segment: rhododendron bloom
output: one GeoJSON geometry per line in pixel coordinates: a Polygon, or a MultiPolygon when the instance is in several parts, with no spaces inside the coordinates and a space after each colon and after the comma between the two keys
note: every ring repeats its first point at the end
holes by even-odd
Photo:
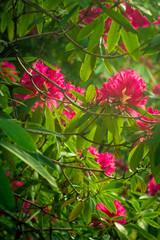
{"type": "MultiPolygon", "coordinates": [[[[126,210],[122,204],[121,206],[121,202],[120,202],[116,200],[115,199],[114,204],[117,210],[117,213],[116,214],[112,212],[110,212],[104,204],[100,203],[96,205],[96,209],[97,209],[105,213],[110,218],[121,216],[128,216],[125,214],[126,210]]],[[[115,222],[117,222],[121,224],[125,224],[126,223],[126,219],[122,219],[118,220],[112,221],[112,223],[115,222]]],[[[106,220],[108,222],[110,221],[104,218],[102,219],[106,220]]],[[[100,213],[99,214],[100,216],[100,213]]]]}
{"type": "MultiPolygon", "coordinates": [[[[56,107],[58,106],[58,102],[55,100],[61,100],[61,102],[64,98],[63,94],[62,94],[61,90],[41,76],[36,72],[31,69],[28,69],[28,73],[29,72],[33,75],[32,79],[33,83],[31,81],[30,76],[26,73],[25,72],[20,81],[20,83],[26,88],[32,91],[34,93],[30,95],[16,95],[17,97],[22,99],[25,100],[34,96],[39,96],[39,98],[34,107],[35,109],[39,104],[42,108],[44,104],[45,101],[50,109],[53,107],[52,104],[56,107]],[[37,91],[40,90],[41,92],[37,91]]],[[[56,66],[57,70],[57,71],[52,69],[47,66],[44,66],[43,62],[41,61],[37,63],[33,63],[33,67],[47,77],[52,81],[61,87],[64,88],[65,82],[63,74],[61,73],[61,69],[56,66]]]]}
{"type": "Polygon", "coordinates": [[[153,177],[152,176],[151,180],[148,185],[148,190],[147,190],[149,195],[154,195],[159,193],[160,191],[160,184],[156,184],[156,183],[153,177]]]}
{"type": "Polygon", "coordinates": [[[110,177],[111,173],[115,172],[115,160],[114,156],[110,153],[107,152],[103,153],[98,153],[98,152],[94,147],[90,147],[88,150],[91,154],[97,156],[97,158],[95,159],[97,163],[99,163],[101,167],[101,169],[106,169],[105,174],[109,175],[110,177]]]}
{"type": "MultiPolygon", "coordinates": [[[[142,116],[142,120],[148,121],[150,122],[144,122],[139,119],[135,122],[140,126],[141,129],[150,129],[152,125],[152,121],[153,123],[155,122],[159,122],[160,120],[160,119],[155,118],[153,119],[152,119],[148,117],[144,116],[143,118],[142,116]]],[[[156,115],[160,115],[160,111],[156,110],[157,109],[153,110],[153,107],[149,107],[149,108],[145,110],[152,115],[152,114],[156,115]]]]}
{"type": "Polygon", "coordinates": [[[13,75],[15,75],[15,77],[17,77],[17,73],[13,70],[15,70],[15,66],[11,63],[7,62],[9,61],[5,61],[1,63],[0,71],[0,75],[4,78],[8,78],[6,79],[10,78],[12,81],[16,82],[16,80],[13,75]]]}
{"type": "Polygon", "coordinates": [[[155,85],[152,91],[155,95],[160,95],[160,83],[156,84],[158,85],[155,85]]]}
{"type": "Polygon", "coordinates": [[[132,105],[141,106],[145,104],[148,98],[149,97],[142,97],[143,93],[143,90],[146,90],[146,84],[141,77],[137,74],[135,70],[130,70],[128,69],[124,71],[120,71],[120,73],[116,73],[114,77],[110,77],[107,82],[103,83],[103,88],[99,90],[100,94],[102,97],[102,101],[107,101],[108,99],[116,101],[117,103],[121,105],[128,104],[132,105]]]}
{"type": "Polygon", "coordinates": [[[146,16],[143,16],[139,10],[135,9],[129,5],[124,3],[122,3],[126,6],[126,10],[123,14],[130,22],[136,30],[139,27],[146,27],[150,24],[149,21],[146,16]]]}

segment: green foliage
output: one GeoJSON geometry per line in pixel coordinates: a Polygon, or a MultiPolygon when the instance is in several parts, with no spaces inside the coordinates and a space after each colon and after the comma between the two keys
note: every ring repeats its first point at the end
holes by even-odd
{"type": "Polygon", "coordinates": [[[151,240],[160,239],[159,230],[160,226],[159,191],[160,177],[160,123],[160,115],[158,111],[152,112],[148,107],[159,110],[160,97],[152,92],[153,87],[159,83],[160,37],[158,25],[152,23],[158,20],[160,13],[158,1],[129,1],[127,7],[121,1],[57,0],[36,1],[26,0],[10,1],[1,2],[0,29],[0,140],[0,239],[65,239],[130,240],[147,239],[151,240]],[[146,104],[133,102],[129,104],[131,98],[142,97],[138,86],[142,79],[123,79],[123,71],[118,75],[114,74],[127,69],[134,69],[146,81],[146,90],[143,97],[148,96],[146,104]],[[120,85],[105,85],[109,78],[115,76],[120,85]],[[143,21],[147,18],[150,24],[144,27],[143,21]],[[130,6],[130,16],[125,9],[130,6]],[[104,211],[98,209],[97,204],[102,207],[104,211]],[[38,67],[34,70],[36,62],[38,67]],[[136,28],[134,24],[140,24],[136,28]]]}

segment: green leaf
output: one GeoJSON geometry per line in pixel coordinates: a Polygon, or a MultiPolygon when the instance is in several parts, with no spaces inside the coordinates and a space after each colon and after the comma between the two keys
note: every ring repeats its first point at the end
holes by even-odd
{"type": "Polygon", "coordinates": [[[85,202],[78,202],[77,204],[73,209],[69,216],[69,222],[71,222],[77,218],[79,216],[83,209],[84,203],[85,202]]]}
{"type": "Polygon", "coordinates": [[[88,45],[88,50],[92,50],[99,42],[100,38],[101,38],[104,31],[104,24],[105,20],[103,16],[101,14],[98,18],[98,20],[94,30],[90,38],[88,45]]]}
{"type": "Polygon", "coordinates": [[[89,85],[88,89],[87,87],[86,96],[86,103],[90,102],[94,97],[96,93],[95,86],[93,85],[89,85]]]}
{"type": "Polygon", "coordinates": [[[84,8],[86,8],[88,6],[89,2],[89,0],[78,0],[79,5],[84,8]]]}
{"type": "Polygon", "coordinates": [[[144,212],[142,216],[145,218],[155,218],[159,216],[160,214],[160,212],[145,212],[145,214],[144,212]]]}
{"type": "Polygon", "coordinates": [[[51,160],[47,157],[43,155],[42,154],[40,151],[37,151],[37,153],[29,154],[43,165],[53,170],[56,170],[55,166],[51,160]]]}
{"type": "Polygon", "coordinates": [[[83,216],[84,220],[87,225],[91,222],[92,214],[89,203],[87,202],[85,202],[85,204],[83,212],[83,216]]]}
{"type": "Polygon", "coordinates": [[[147,187],[147,185],[144,181],[140,176],[136,175],[135,177],[136,177],[137,184],[140,189],[143,195],[146,191],[147,187]]]}
{"type": "Polygon", "coordinates": [[[135,200],[137,199],[132,199],[131,201],[132,205],[139,214],[141,211],[140,205],[139,205],[138,201],[135,200]]]}
{"type": "Polygon", "coordinates": [[[121,28],[121,34],[123,42],[126,48],[131,56],[135,61],[139,62],[140,56],[140,45],[137,34],[131,32],[127,32],[124,28],[121,28]]]}
{"type": "Polygon", "coordinates": [[[109,196],[108,193],[107,194],[103,195],[105,194],[97,196],[100,198],[102,202],[110,212],[112,212],[116,214],[117,213],[117,209],[116,209],[115,205],[109,196]]]}
{"type": "Polygon", "coordinates": [[[133,148],[130,153],[128,159],[130,166],[130,167],[132,171],[136,171],[137,166],[138,168],[139,163],[142,159],[144,150],[144,143],[142,142],[140,143],[133,148]]]}
{"type": "Polygon", "coordinates": [[[103,7],[99,2],[98,0],[97,3],[103,11],[104,12],[111,18],[116,21],[116,22],[122,26],[128,31],[135,33],[136,33],[136,31],[133,27],[131,23],[121,14],[112,10],[111,8],[103,7]]]}
{"type": "Polygon", "coordinates": [[[27,112],[31,110],[31,109],[34,105],[37,100],[38,100],[38,96],[34,96],[36,97],[32,97],[22,102],[24,103],[20,105],[20,106],[17,110],[18,116],[20,117],[27,113],[27,112]]]}
{"type": "Polygon", "coordinates": [[[14,212],[15,210],[15,201],[10,185],[8,178],[5,171],[4,170],[0,164],[0,183],[1,181],[0,188],[0,207],[3,207],[1,208],[10,212],[14,212]]]}
{"type": "Polygon", "coordinates": [[[77,199],[74,197],[66,201],[62,204],[61,209],[65,207],[75,201],[77,199]]]}
{"type": "Polygon", "coordinates": [[[14,171],[16,168],[16,164],[14,159],[14,155],[7,150],[5,149],[3,149],[3,159],[7,162],[9,167],[11,171],[14,171]]]}
{"type": "Polygon", "coordinates": [[[88,24],[80,30],[77,37],[78,41],[82,40],[83,39],[88,37],[93,31],[93,30],[97,23],[97,19],[88,24]]]}
{"type": "Polygon", "coordinates": [[[114,223],[116,227],[122,234],[127,235],[128,233],[126,229],[125,230],[124,226],[117,222],[114,222],[114,223]]]}
{"type": "Polygon", "coordinates": [[[87,54],[86,55],[84,61],[81,66],[80,71],[80,77],[82,81],[87,81],[89,78],[92,72],[95,68],[96,66],[97,58],[94,56],[87,54]]]}
{"type": "Polygon", "coordinates": [[[109,54],[115,47],[119,40],[120,36],[120,25],[115,21],[113,21],[110,28],[107,38],[107,48],[109,54]]]}
{"type": "Polygon", "coordinates": [[[7,21],[8,15],[4,13],[1,15],[1,33],[2,33],[6,30],[7,26],[7,21]]]}
{"type": "Polygon", "coordinates": [[[61,22],[59,25],[58,29],[59,31],[61,27],[62,28],[67,22],[75,12],[79,6],[77,4],[74,8],[73,6],[73,10],[72,8],[71,10],[65,17],[61,22]]]}
{"type": "Polygon", "coordinates": [[[7,27],[8,37],[9,41],[12,41],[14,37],[14,23],[12,19],[12,12],[10,12],[10,15],[8,12],[7,17],[7,27]]]}
{"type": "Polygon", "coordinates": [[[69,91],[77,98],[75,99],[77,99],[81,101],[83,103],[85,103],[85,97],[83,95],[76,91],[72,90],[69,91]]]}
{"type": "Polygon", "coordinates": [[[57,137],[64,138],[65,140],[65,137],[59,133],[57,132],[42,128],[38,128],[34,127],[35,128],[26,128],[26,131],[37,134],[48,135],[55,135],[57,137]]]}
{"type": "Polygon", "coordinates": [[[28,133],[21,127],[14,122],[13,120],[7,119],[2,119],[1,117],[0,122],[0,126],[3,130],[5,134],[9,137],[9,139],[19,146],[28,151],[32,152],[36,152],[36,147],[32,139],[28,133]]]}
{"type": "Polygon", "coordinates": [[[135,224],[130,223],[128,226],[129,226],[133,229],[137,229],[140,234],[144,237],[149,240],[157,240],[157,238],[156,238],[147,231],[135,224]]]}
{"type": "Polygon", "coordinates": [[[56,184],[55,180],[41,164],[39,161],[30,154],[24,150],[18,147],[6,142],[1,141],[0,144],[2,147],[6,149],[12,153],[28,165],[36,171],[45,179],[50,183],[52,187],[57,188],[57,184],[56,184]]]}
{"type": "Polygon", "coordinates": [[[143,219],[150,225],[156,228],[160,228],[160,225],[154,221],[149,218],[144,217],[143,219]]]}
{"type": "Polygon", "coordinates": [[[123,183],[118,182],[115,180],[112,181],[108,183],[103,186],[102,190],[110,191],[115,190],[118,188],[122,188],[123,187],[123,183]]]}
{"type": "Polygon", "coordinates": [[[79,120],[76,126],[76,128],[78,128],[88,120],[88,119],[92,117],[93,116],[89,113],[85,113],[79,120]]]}
{"type": "Polygon", "coordinates": [[[108,71],[111,75],[113,75],[113,71],[110,63],[106,57],[104,60],[103,58],[103,62],[108,71]]]}
{"type": "Polygon", "coordinates": [[[50,68],[56,71],[59,71],[55,66],[50,63],[46,62],[48,61],[42,60],[44,64],[48,66],[50,68]]]}
{"type": "Polygon", "coordinates": [[[110,220],[109,216],[102,211],[98,209],[95,210],[97,211],[99,216],[105,219],[110,220]]]}

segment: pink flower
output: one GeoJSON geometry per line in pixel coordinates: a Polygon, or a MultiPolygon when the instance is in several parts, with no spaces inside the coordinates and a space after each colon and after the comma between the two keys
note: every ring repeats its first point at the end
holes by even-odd
{"type": "MultiPolygon", "coordinates": [[[[36,109],[39,104],[42,108],[44,106],[44,102],[46,102],[49,108],[52,109],[52,104],[56,107],[58,106],[58,102],[55,100],[61,100],[61,102],[64,98],[63,94],[59,88],[58,88],[34,71],[30,69],[27,70],[33,75],[32,79],[34,83],[39,90],[43,91],[44,95],[43,94],[38,92],[38,91],[32,83],[30,78],[28,74],[26,73],[25,72],[20,81],[20,83],[26,88],[32,91],[34,93],[30,95],[16,95],[17,97],[22,99],[25,100],[34,96],[39,96],[39,98],[34,107],[36,109]]],[[[58,71],[52,69],[47,66],[44,66],[43,62],[41,61],[37,63],[33,63],[33,67],[51,80],[61,87],[64,87],[65,83],[64,77],[62,73],[60,73],[61,69],[56,66],[58,70],[58,71]]]]}
{"type": "Polygon", "coordinates": [[[91,145],[88,149],[88,151],[91,152],[89,153],[98,157],[99,155],[99,153],[97,149],[92,146],[91,145]]]}
{"type": "Polygon", "coordinates": [[[158,16],[158,21],[154,21],[153,24],[155,25],[156,24],[160,24],[160,16],[158,16]]]}
{"type": "Polygon", "coordinates": [[[100,154],[95,148],[91,146],[88,150],[91,154],[97,156],[97,158],[95,159],[97,163],[99,163],[101,167],[101,169],[106,169],[105,174],[109,175],[110,177],[111,173],[115,172],[115,160],[114,156],[110,153],[107,152],[103,153],[100,154]]]}
{"type": "Polygon", "coordinates": [[[139,27],[146,27],[150,24],[148,18],[147,20],[146,16],[143,16],[139,10],[135,9],[129,5],[125,3],[122,3],[126,6],[126,10],[123,14],[130,22],[136,30],[139,27]]]}
{"type": "Polygon", "coordinates": [[[160,83],[156,84],[158,85],[155,85],[152,91],[155,95],[160,95],[160,83]]]}
{"type": "MultiPolygon", "coordinates": [[[[144,122],[138,119],[137,121],[136,119],[136,123],[140,126],[141,129],[150,129],[152,124],[153,123],[150,123],[144,122]]],[[[156,110],[157,109],[153,110],[153,107],[149,107],[149,108],[145,110],[152,115],[152,114],[159,115],[160,115],[160,111],[156,110]]],[[[143,120],[155,123],[155,122],[159,122],[160,120],[160,119],[155,118],[154,120],[149,118],[149,117],[144,116],[142,119],[143,120]]]]}
{"type": "Polygon", "coordinates": [[[102,101],[107,101],[109,97],[109,99],[121,105],[128,104],[132,105],[141,106],[145,104],[148,98],[149,97],[142,97],[143,93],[143,90],[145,90],[146,84],[141,77],[137,74],[135,70],[130,70],[128,69],[124,71],[120,71],[120,73],[116,73],[114,77],[110,77],[107,82],[103,83],[103,88],[99,90],[100,93],[102,97],[102,101]]]}
{"type": "Polygon", "coordinates": [[[62,114],[68,118],[68,119],[72,119],[76,114],[71,108],[67,108],[69,109],[63,110],[62,114]]]}
{"type": "MultiPolygon", "coordinates": [[[[126,210],[123,205],[120,205],[122,204],[118,201],[116,200],[115,199],[114,204],[117,210],[117,213],[116,214],[112,212],[110,212],[104,204],[100,203],[96,205],[96,209],[97,209],[105,213],[110,218],[121,216],[128,216],[125,214],[126,210]]],[[[126,223],[126,219],[122,219],[113,221],[111,222],[117,222],[123,225],[126,223]]],[[[105,219],[108,223],[109,222],[108,220],[104,218],[104,221],[105,219]]]]}
{"type": "Polygon", "coordinates": [[[15,70],[15,66],[11,63],[7,62],[9,61],[5,61],[3,62],[2,63],[2,64],[0,68],[1,68],[0,71],[3,78],[9,78],[14,82],[16,82],[16,80],[13,75],[15,75],[17,78],[17,73],[13,70],[15,70]]]}
{"type": "Polygon", "coordinates": [[[149,195],[154,195],[159,193],[160,191],[160,184],[156,184],[154,179],[152,176],[151,180],[148,185],[148,190],[147,190],[149,195]]]}

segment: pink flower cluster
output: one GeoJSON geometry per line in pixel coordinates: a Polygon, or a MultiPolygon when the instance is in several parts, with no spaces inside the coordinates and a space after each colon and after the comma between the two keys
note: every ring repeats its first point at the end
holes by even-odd
{"type": "MultiPolygon", "coordinates": [[[[123,205],[120,205],[122,204],[118,201],[116,200],[115,199],[114,204],[117,210],[117,213],[116,214],[112,212],[110,212],[104,204],[100,203],[96,205],[96,209],[97,209],[103,212],[107,215],[108,215],[109,218],[112,218],[120,216],[128,216],[125,214],[126,210],[123,205]]],[[[106,219],[103,217],[102,217],[106,222],[110,223],[117,222],[123,225],[126,223],[126,219],[125,218],[123,219],[110,221],[106,219]]],[[[91,225],[93,226],[96,225],[101,225],[102,227],[102,223],[101,223],[97,221],[92,221],[91,225]]]]}
{"type": "MultiPolygon", "coordinates": [[[[35,71],[31,69],[28,69],[28,73],[29,72],[33,75],[32,80],[32,82],[30,76],[26,73],[24,73],[20,81],[21,84],[26,88],[30,90],[32,94],[25,95],[21,95],[17,94],[16,97],[20,99],[26,100],[34,96],[38,96],[39,97],[35,104],[34,108],[33,110],[37,108],[38,104],[39,105],[43,108],[44,107],[44,103],[46,103],[49,108],[52,109],[53,105],[57,108],[59,104],[58,105],[58,101],[67,101],[64,96],[63,93],[60,88],[68,89],[68,91],[66,91],[67,96],[75,100],[76,98],[71,94],[70,90],[73,90],[79,92],[80,94],[84,94],[85,89],[81,89],[80,87],[76,87],[69,82],[69,83],[65,84],[65,80],[63,75],[60,71],[62,70],[56,66],[55,66],[57,70],[52,69],[47,66],[44,65],[42,61],[37,62],[39,63],[33,63],[33,65],[34,69],[38,71],[51,80],[53,82],[50,82],[40,75],[35,71]],[[54,83],[58,85],[61,88],[56,87],[54,83]]],[[[63,113],[66,116],[70,119],[75,115],[75,112],[67,105],[69,104],[65,104],[65,108],[66,108],[63,113]]]]}
{"type": "Polygon", "coordinates": [[[115,160],[114,156],[110,153],[106,152],[104,153],[100,153],[92,146],[88,148],[88,150],[91,154],[96,156],[97,158],[95,159],[97,163],[99,163],[101,167],[101,169],[106,169],[105,174],[109,175],[110,176],[114,171],[115,173],[115,160]]]}
{"type": "Polygon", "coordinates": [[[141,106],[145,104],[148,98],[149,97],[143,97],[143,91],[146,90],[146,84],[141,77],[137,74],[135,70],[130,70],[128,69],[124,71],[120,71],[120,73],[116,73],[114,77],[110,77],[107,82],[103,83],[103,88],[100,89],[99,92],[102,97],[102,101],[108,101],[108,99],[109,99],[121,105],[128,104],[132,105],[141,106]]]}
{"type": "Polygon", "coordinates": [[[151,175],[151,180],[148,185],[148,190],[147,190],[149,195],[154,195],[160,193],[160,184],[156,184],[154,179],[151,175]]]}
{"type": "Polygon", "coordinates": [[[6,61],[5,61],[1,63],[0,70],[0,75],[5,79],[10,79],[15,82],[16,80],[14,77],[14,76],[17,77],[17,75],[16,71],[13,70],[15,70],[15,66],[13,64],[6,61]]]}
{"type": "Polygon", "coordinates": [[[125,3],[122,3],[126,6],[126,10],[123,14],[130,22],[136,30],[139,27],[147,27],[149,24],[149,20],[145,17],[147,16],[143,16],[139,10],[135,9],[129,5],[125,3]]]}

